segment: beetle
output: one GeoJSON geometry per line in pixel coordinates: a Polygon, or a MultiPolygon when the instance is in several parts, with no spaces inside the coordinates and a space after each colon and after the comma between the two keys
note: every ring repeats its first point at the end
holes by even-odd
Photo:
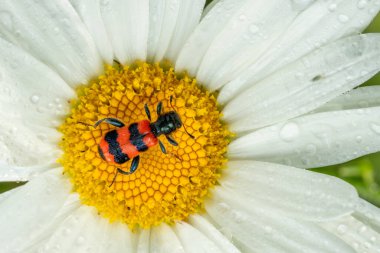
{"type": "MultiPolygon", "coordinates": [[[[138,167],[140,158],[140,153],[148,150],[149,148],[159,144],[161,150],[165,155],[167,152],[165,146],[158,138],[159,136],[164,135],[170,144],[174,146],[178,146],[178,144],[170,134],[183,126],[182,122],[179,115],[174,109],[172,105],[172,96],[170,96],[170,104],[173,110],[163,114],[163,106],[161,100],[157,105],[156,111],[158,117],[155,122],[151,122],[151,116],[149,108],[147,104],[144,105],[144,109],[148,119],[133,123],[127,126],[118,119],[109,117],[98,120],[94,125],[95,128],[103,122],[105,122],[118,128],[105,133],[98,145],[98,152],[101,158],[109,163],[118,164],[123,164],[132,159],[132,162],[129,171],[125,171],[117,167],[117,171],[109,187],[112,186],[118,174],[130,175],[136,171],[138,167]]],[[[188,133],[184,126],[184,128],[186,133],[194,140],[194,136],[188,133]]]]}

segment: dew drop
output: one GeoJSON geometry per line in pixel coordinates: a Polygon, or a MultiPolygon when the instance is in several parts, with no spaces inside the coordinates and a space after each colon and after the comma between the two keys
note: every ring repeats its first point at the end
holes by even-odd
{"type": "Polygon", "coordinates": [[[236,212],[233,213],[233,218],[236,223],[242,223],[246,221],[245,217],[240,213],[236,212]]]}
{"type": "Polygon", "coordinates": [[[303,10],[307,8],[313,1],[311,0],[293,0],[294,8],[296,10],[303,10]]]}
{"type": "Polygon", "coordinates": [[[264,229],[267,234],[268,234],[272,233],[273,229],[273,228],[269,226],[265,226],[264,229]]]}
{"type": "Polygon", "coordinates": [[[83,236],[79,236],[76,241],[76,244],[79,245],[83,245],[85,241],[85,238],[83,236]]]}
{"type": "Polygon", "coordinates": [[[65,228],[63,231],[63,234],[67,236],[68,235],[72,232],[71,231],[69,228],[65,228]]]}
{"type": "Polygon", "coordinates": [[[361,76],[365,76],[368,75],[368,71],[364,70],[363,69],[360,73],[361,76]]]}
{"type": "Polygon", "coordinates": [[[336,10],[337,8],[337,4],[333,3],[334,4],[330,4],[328,7],[328,10],[332,12],[336,10]]]}
{"type": "Polygon", "coordinates": [[[30,101],[34,104],[37,104],[39,102],[40,98],[38,95],[33,95],[30,97],[30,101]]]}
{"type": "Polygon", "coordinates": [[[281,128],[280,133],[280,138],[284,140],[285,141],[293,141],[297,136],[298,138],[299,132],[299,127],[296,123],[290,122],[288,123],[287,123],[281,128]]]}
{"type": "Polygon", "coordinates": [[[252,23],[249,27],[249,31],[253,34],[254,34],[258,33],[260,29],[257,25],[253,24],[252,23]]]}
{"type": "Polygon", "coordinates": [[[372,245],[371,244],[370,242],[365,242],[363,246],[364,246],[365,249],[370,249],[372,245]]]}
{"type": "Polygon", "coordinates": [[[342,14],[338,16],[338,20],[342,23],[345,23],[349,21],[349,17],[345,15],[342,14]]]}
{"type": "Polygon", "coordinates": [[[317,149],[316,145],[312,144],[308,144],[306,147],[306,152],[311,155],[317,154],[316,153],[317,149]]]}
{"type": "Polygon", "coordinates": [[[343,224],[340,224],[337,229],[338,233],[342,235],[347,232],[347,226],[343,224]]]}
{"type": "Polygon", "coordinates": [[[362,136],[358,136],[357,135],[356,140],[357,143],[361,143],[363,139],[362,136]]]}
{"type": "Polygon", "coordinates": [[[239,20],[244,21],[246,20],[246,15],[242,14],[239,16],[239,20]]]}
{"type": "Polygon", "coordinates": [[[371,130],[377,134],[380,134],[380,124],[372,122],[371,124],[370,122],[370,126],[371,130]]]}
{"type": "Polygon", "coordinates": [[[103,6],[107,6],[109,4],[109,0],[102,0],[101,3],[103,6]]]}
{"type": "Polygon", "coordinates": [[[367,4],[367,1],[365,0],[360,0],[357,5],[358,10],[359,9],[363,9],[367,4]]]}
{"type": "Polygon", "coordinates": [[[366,232],[367,231],[367,227],[363,225],[363,226],[360,227],[358,231],[360,235],[361,234],[362,234],[366,232]]]}

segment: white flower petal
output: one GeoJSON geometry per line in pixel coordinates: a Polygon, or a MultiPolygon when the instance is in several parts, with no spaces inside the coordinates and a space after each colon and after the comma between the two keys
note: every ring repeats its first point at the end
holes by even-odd
{"type": "Polygon", "coordinates": [[[12,166],[7,163],[3,162],[5,161],[0,161],[0,182],[21,181],[28,181],[35,177],[35,176],[44,172],[51,168],[51,164],[54,164],[55,160],[53,158],[49,163],[42,165],[26,166],[22,167],[18,166],[12,166]]]}
{"type": "Polygon", "coordinates": [[[200,65],[196,76],[198,81],[206,85],[208,89],[213,90],[217,89],[229,81],[233,76],[237,76],[242,69],[246,68],[254,62],[271,47],[272,43],[282,34],[284,29],[289,25],[300,11],[293,6],[293,2],[289,0],[282,1],[272,0],[258,0],[246,2],[239,11],[235,12],[230,20],[226,25],[221,33],[218,34],[206,52],[200,65]]]}
{"type": "Polygon", "coordinates": [[[337,97],[329,102],[316,109],[312,113],[332,111],[352,109],[380,106],[380,85],[374,86],[361,87],[353,90],[349,92],[337,97]]]}
{"type": "Polygon", "coordinates": [[[166,223],[162,223],[160,226],[152,228],[151,230],[150,239],[150,249],[156,253],[185,253],[184,249],[172,228],[167,225],[166,223]]]}
{"type": "Polygon", "coordinates": [[[17,187],[15,188],[14,188],[10,190],[4,192],[0,194],[0,203],[9,197],[11,197],[14,193],[20,189],[21,188],[17,187]]]}
{"type": "Polygon", "coordinates": [[[83,22],[86,26],[92,37],[93,37],[99,53],[105,62],[109,64],[113,64],[113,50],[105,27],[103,21],[100,10],[99,3],[100,5],[100,0],[83,0],[79,1],[75,0],[69,0],[81,18],[83,22]]]}
{"type": "Polygon", "coordinates": [[[174,229],[184,248],[186,253],[200,253],[204,252],[205,253],[209,252],[212,253],[216,253],[223,252],[208,238],[195,228],[188,224],[184,222],[177,222],[174,227],[174,229]]]}
{"type": "Polygon", "coordinates": [[[18,1],[6,0],[1,3],[0,11],[4,22],[0,22],[0,35],[29,52],[36,57],[53,68],[71,85],[75,85],[81,83],[85,83],[101,71],[102,64],[94,43],[86,28],[69,2],[62,0],[53,1],[49,0],[39,1],[37,5],[27,1],[18,1]]]}
{"type": "Polygon", "coordinates": [[[157,62],[162,60],[168,48],[170,42],[174,34],[173,33],[176,25],[180,7],[181,1],[172,0],[166,1],[149,0],[149,12],[150,12],[148,44],[148,59],[153,62],[157,62]]]}
{"type": "Polygon", "coordinates": [[[344,162],[366,154],[376,152],[380,150],[380,107],[371,107],[371,108],[330,112],[313,114],[300,117],[287,122],[281,123],[255,131],[232,142],[229,146],[229,157],[232,159],[250,158],[256,160],[287,164],[298,167],[308,168],[325,166],[344,162]]]}
{"type": "Polygon", "coordinates": [[[175,64],[177,71],[187,70],[190,75],[195,76],[199,66],[204,56],[217,35],[221,32],[236,11],[237,12],[248,0],[235,1],[237,0],[229,0],[221,1],[216,5],[217,0],[213,0],[209,5],[215,5],[209,12],[206,17],[204,17],[200,23],[195,29],[180,52],[175,64]]]}
{"type": "Polygon", "coordinates": [[[41,126],[56,126],[52,123],[61,119],[61,117],[69,112],[69,107],[67,100],[75,96],[74,92],[57,74],[44,64],[33,57],[21,49],[0,38],[0,49],[2,56],[0,59],[0,90],[0,108],[6,108],[6,110],[2,110],[2,114],[8,114],[7,119],[12,118],[19,118],[26,122],[41,126]]]}
{"type": "Polygon", "coordinates": [[[135,252],[136,244],[137,239],[135,234],[131,231],[125,223],[110,223],[109,220],[104,218],[105,217],[100,216],[102,223],[106,223],[106,229],[103,233],[105,238],[102,243],[103,247],[103,250],[98,252],[116,253],[125,252],[135,252]]]}
{"type": "Polygon", "coordinates": [[[142,229],[144,230],[140,231],[138,239],[137,248],[136,252],[139,253],[150,253],[150,237],[151,229],[142,229]]]}
{"type": "Polygon", "coordinates": [[[23,250],[40,239],[41,235],[49,228],[61,219],[61,215],[63,216],[77,206],[80,203],[76,197],[73,203],[70,193],[71,186],[69,182],[62,178],[61,171],[56,169],[45,173],[29,182],[25,185],[12,192],[12,194],[0,202],[0,224],[2,224],[2,228],[0,231],[0,244],[4,252],[24,252],[23,250]]]}
{"type": "MultiPolygon", "coordinates": [[[[225,4],[223,3],[229,0],[213,0],[210,2],[208,4],[206,0],[206,4],[207,4],[205,7],[202,14],[202,19],[214,8],[217,3],[219,3],[219,6],[223,4],[225,4]]],[[[236,4],[239,4],[240,0],[239,2],[236,2],[236,4]]],[[[243,1],[245,0],[241,0],[243,1]]]]}
{"type": "Polygon", "coordinates": [[[224,117],[230,124],[230,129],[234,132],[238,132],[265,126],[307,113],[345,92],[364,82],[379,71],[380,67],[380,33],[348,37],[328,45],[302,58],[283,69],[275,73],[249,89],[229,102],[223,110],[224,117]]]}
{"type": "Polygon", "coordinates": [[[0,121],[0,160],[2,165],[6,166],[6,164],[10,166],[9,173],[13,170],[17,170],[16,166],[32,166],[39,165],[43,166],[47,164],[54,164],[60,152],[59,148],[55,143],[59,136],[57,131],[53,129],[34,126],[27,122],[25,122],[21,119],[13,118],[6,114],[0,113],[0,117],[8,120],[0,121]]]}
{"type": "Polygon", "coordinates": [[[355,252],[350,247],[332,234],[323,230],[313,222],[307,222],[294,220],[269,209],[251,205],[246,198],[237,194],[233,195],[219,187],[216,187],[213,192],[213,197],[206,202],[205,206],[206,210],[213,220],[219,224],[223,230],[229,230],[238,243],[243,244],[246,252],[283,252],[290,253],[299,252],[318,253],[322,252],[327,253],[355,252]]]}
{"type": "MultiPolygon", "coordinates": [[[[371,21],[378,12],[380,7],[375,1],[353,1],[340,0],[336,1],[317,1],[299,15],[275,43],[261,58],[248,68],[241,72],[236,78],[227,84],[221,91],[218,98],[221,103],[225,103],[250,86],[262,79],[269,74],[310,52],[324,45],[351,34],[356,34],[363,30],[371,21]]],[[[297,1],[302,3],[303,1],[297,1]]]]}
{"type": "Polygon", "coordinates": [[[356,213],[354,215],[355,217],[364,223],[368,224],[375,230],[379,233],[380,233],[380,209],[364,200],[361,199],[358,204],[356,209],[356,213]]]}
{"type": "Polygon", "coordinates": [[[195,214],[189,217],[189,221],[191,225],[206,236],[215,243],[222,252],[229,253],[239,253],[240,251],[224,236],[206,219],[199,215],[195,214]]]}
{"type": "Polygon", "coordinates": [[[228,169],[223,172],[223,176],[219,181],[223,188],[232,192],[237,195],[245,197],[251,206],[256,205],[272,209],[283,215],[290,216],[296,219],[319,221],[328,220],[348,214],[352,213],[354,209],[354,205],[358,200],[358,196],[354,187],[337,178],[301,169],[275,164],[252,161],[232,161],[227,164],[228,169]]]}
{"type": "Polygon", "coordinates": [[[336,235],[343,240],[359,253],[365,252],[368,253],[380,253],[380,237],[378,233],[355,218],[351,216],[346,216],[337,220],[326,223],[321,226],[327,230],[336,235]]]}
{"type": "Polygon", "coordinates": [[[71,252],[75,253],[76,252],[81,253],[86,251],[89,252],[96,252],[99,248],[101,252],[105,252],[100,248],[104,247],[104,241],[103,239],[107,221],[97,214],[96,210],[94,208],[83,205],[70,214],[58,227],[56,227],[51,235],[41,246],[40,251],[45,250],[45,252],[60,252],[64,253],[71,252]]]}
{"type": "MultiPolygon", "coordinates": [[[[176,25],[169,45],[165,54],[165,58],[175,62],[181,49],[182,49],[190,35],[198,24],[201,17],[202,12],[205,5],[206,0],[181,0],[179,10],[178,16],[176,21],[176,25]]],[[[162,28],[165,29],[165,27],[162,28]]]]}
{"type": "Polygon", "coordinates": [[[149,26],[149,0],[133,1],[115,0],[111,1],[105,0],[107,1],[101,1],[100,8],[106,29],[108,33],[109,39],[111,42],[115,56],[122,64],[130,63],[136,60],[146,60],[147,52],[147,45],[149,26]]]}

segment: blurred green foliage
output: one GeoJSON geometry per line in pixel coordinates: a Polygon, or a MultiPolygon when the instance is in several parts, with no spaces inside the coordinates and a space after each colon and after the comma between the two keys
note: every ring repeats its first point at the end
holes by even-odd
{"type": "MultiPolygon", "coordinates": [[[[349,162],[337,165],[314,169],[312,170],[331,175],[341,178],[355,186],[361,196],[376,205],[380,207],[380,152],[359,158],[349,162]]],[[[377,16],[365,31],[366,33],[375,32],[380,32],[380,13],[377,16]]],[[[0,183],[0,193],[6,191],[23,184],[22,182],[20,183],[7,182],[5,183],[0,183]]],[[[363,84],[363,86],[370,85],[380,85],[380,73],[379,73],[367,82],[363,84]]],[[[207,0],[207,4],[211,2],[213,0],[207,0]]]]}

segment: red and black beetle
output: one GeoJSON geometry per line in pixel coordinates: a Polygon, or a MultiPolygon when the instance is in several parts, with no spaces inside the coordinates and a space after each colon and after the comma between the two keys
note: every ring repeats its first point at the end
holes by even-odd
{"type": "MultiPolygon", "coordinates": [[[[173,110],[162,114],[162,102],[160,101],[157,106],[157,112],[158,118],[156,122],[151,122],[151,118],[150,111],[146,103],[144,106],[145,111],[149,120],[144,120],[125,126],[125,124],[116,118],[105,118],[101,119],[94,124],[95,128],[104,121],[105,122],[119,128],[108,132],[103,136],[98,145],[98,152],[102,159],[108,162],[118,164],[123,164],[133,158],[129,172],[125,171],[117,167],[117,171],[110,186],[113,184],[119,172],[120,173],[126,175],[134,173],[138,167],[140,157],[139,154],[147,150],[158,143],[162,152],[166,154],[166,149],[162,142],[157,138],[163,134],[171,145],[178,146],[178,143],[169,135],[173,132],[182,127],[182,123],[178,114],[172,106],[172,95],[170,98],[170,104],[173,110]]],[[[192,138],[195,138],[190,134],[185,129],[186,133],[192,138]]]]}

